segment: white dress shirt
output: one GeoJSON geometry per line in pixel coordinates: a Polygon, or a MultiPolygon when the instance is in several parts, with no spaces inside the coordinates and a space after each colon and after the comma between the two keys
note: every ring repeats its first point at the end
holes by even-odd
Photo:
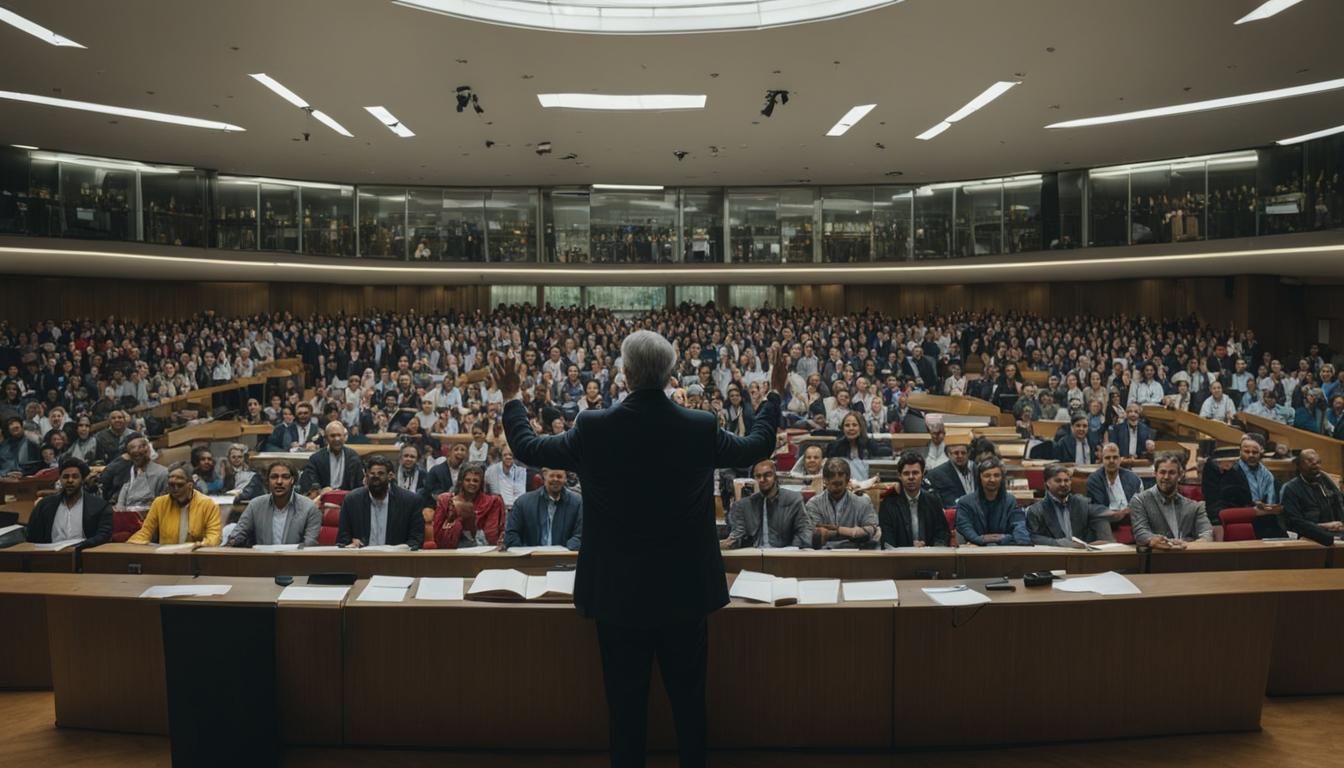
{"type": "Polygon", "coordinates": [[[386,544],[387,519],[390,491],[380,500],[370,494],[371,508],[369,541],[365,543],[370,546],[381,546],[386,544]]]}
{"type": "Polygon", "coordinates": [[[64,496],[59,502],[53,522],[50,539],[53,543],[85,538],[82,519],[83,513],[83,492],[72,506],[68,506],[64,496]]]}

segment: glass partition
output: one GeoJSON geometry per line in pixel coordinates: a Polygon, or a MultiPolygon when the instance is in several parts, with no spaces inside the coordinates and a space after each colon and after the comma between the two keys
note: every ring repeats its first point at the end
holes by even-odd
{"type": "Polygon", "coordinates": [[[982,182],[972,182],[959,185],[955,191],[956,237],[956,257],[968,257],[997,254],[1002,251],[1003,222],[1002,217],[1002,180],[995,179],[982,182]]]}
{"type": "Polygon", "coordinates": [[[461,190],[443,189],[440,205],[441,209],[438,215],[438,235],[442,248],[433,252],[430,257],[451,261],[463,261],[480,262],[485,261],[485,192],[478,190],[461,190]]]}
{"type": "Polygon", "coordinates": [[[1260,197],[1258,234],[1285,234],[1304,230],[1308,221],[1303,181],[1302,145],[1291,145],[1260,150],[1257,168],[1257,188],[1264,190],[1260,197]]]}
{"type": "Polygon", "coordinates": [[[1127,170],[1090,171],[1088,200],[1090,246],[1113,246],[1129,244],[1128,202],[1129,198],[1129,174],[1127,170]]]}
{"type": "Polygon", "coordinates": [[[676,285],[674,289],[675,302],[679,305],[683,303],[705,304],[716,301],[716,286],[710,285],[676,285]]]}
{"type": "Polygon", "coordinates": [[[928,259],[947,258],[951,252],[954,186],[932,185],[919,188],[914,194],[913,254],[915,259],[928,259]]]}
{"type": "Polygon", "coordinates": [[[865,262],[873,259],[874,191],[873,187],[847,187],[843,188],[824,188],[821,193],[822,203],[823,260],[827,262],[865,262]]]}
{"type": "Polygon", "coordinates": [[[494,262],[536,261],[535,245],[537,194],[535,190],[518,189],[514,190],[492,190],[488,192],[485,207],[487,228],[488,260],[494,262]]]}
{"type": "Polygon", "coordinates": [[[407,195],[405,189],[389,187],[361,187],[358,194],[359,237],[359,256],[369,258],[386,258],[403,260],[407,259],[406,215],[407,195]]]}
{"type": "MultiPolygon", "coordinates": [[[[447,228],[444,221],[447,210],[444,190],[437,188],[411,188],[406,191],[407,230],[409,238],[410,259],[416,261],[445,260],[446,241],[448,237],[447,228]]],[[[477,210],[481,209],[480,193],[475,193],[477,210]]],[[[465,197],[473,196],[470,190],[458,192],[465,197]]],[[[498,302],[491,301],[492,306],[498,302]]]]}
{"type": "Polygon", "coordinates": [[[721,189],[700,190],[682,190],[682,239],[683,261],[690,263],[722,263],[724,258],[723,229],[723,218],[724,196],[721,189]]]}
{"type": "Polygon", "coordinates": [[[1042,222],[1041,217],[1043,180],[1040,176],[1016,179],[1006,179],[1003,184],[1004,229],[1006,236],[1005,253],[1018,253],[1042,250],[1042,222]]]}
{"type": "Polygon", "coordinates": [[[62,211],[62,237],[115,240],[136,240],[138,203],[136,191],[136,170],[99,165],[96,159],[73,161],[63,157],[58,159],[60,184],[59,193],[62,211]]]}
{"type": "Polygon", "coordinates": [[[789,263],[805,263],[814,261],[814,228],[816,221],[816,190],[812,188],[784,188],[779,193],[779,225],[784,248],[783,261],[789,263]]]}
{"type": "Polygon", "coordinates": [[[1255,236],[1258,210],[1256,159],[1255,153],[1246,153],[1250,155],[1234,162],[1209,161],[1206,165],[1207,170],[1208,210],[1207,220],[1208,238],[1213,239],[1255,236]]]}
{"type": "Polygon", "coordinates": [[[247,179],[219,176],[215,185],[214,196],[212,238],[215,248],[237,250],[257,250],[259,184],[247,179]]]}
{"type": "Polygon", "coordinates": [[[913,191],[907,188],[893,187],[877,187],[874,193],[873,216],[873,244],[874,258],[881,261],[902,261],[911,259],[911,227],[913,211],[913,191]]]}
{"type": "Polygon", "coordinates": [[[590,235],[589,231],[590,215],[589,192],[585,190],[567,190],[558,189],[547,191],[544,196],[544,214],[546,245],[546,260],[555,263],[588,263],[590,259],[590,235]]]}
{"type": "Polygon", "coordinates": [[[28,152],[0,148],[0,232],[38,236],[60,236],[60,207],[58,197],[59,177],[56,161],[41,161],[30,158],[28,152]]]}
{"type": "Polygon", "coordinates": [[[772,190],[753,191],[747,190],[742,191],[730,190],[728,194],[728,203],[732,257],[732,262],[779,263],[781,259],[779,193],[772,190]]]}
{"type": "Polygon", "coordinates": [[[1088,175],[1083,171],[1070,171],[1058,173],[1059,236],[1047,245],[1051,249],[1070,249],[1080,247],[1086,243],[1083,233],[1084,211],[1084,197],[1088,175]]]}
{"type": "Polygon", "coordinates": [[[676,232],[676,216],[677,196],[675,191],[634,191],[594,190],[590,196],[592,252],[594,263],[671,263],[674,259],[676,232]]]}
{"type": "Polygon", "coordinates": [[[303,253],[314,255],[350,257],[355,255],[353,219],[354,187],[335,185],[305,185],[301,190],[303,210],[303,253]]]}
{"type": "Polygon", "coordinates": [[[167,173],[154,173],[141,171],[141,193],[143,197],[143,227],[144,241],[149,243],[195,247],[206,247],[206,197],[207,179],[205,173],[192,171],[167,173]]]}
{"type": "Polygon", "coordinates": [[[774,286],[748,285],[734,285],[729,287],[729,306],[751,310],[762,308],[773,303],[774,286]]]}
{"type": "Polygon", "coordinates": [[[578,286],[543,286],[543,303],[556,307],[567,307],[582,306],[582,288],[578,286]]]}
{"type": "Polygon", "coordinates": [[[299,248],[299,229],[297,220],[299,188],[295,186],[267,183],[261,183],[261,250],[297,252],[299,248]]]}
{"type": "Polygon", "coordinates": [[[1311,215],[1310,227],[1314,229],[1339,228],[1344,226],[1344,134],[1337,134],[1309,144],[1306,151],[1308,192],[1311,215]]]}
{"type": "Polygon", "coordinates": [[[499,286],[490,286],[489,293],[489,306],[493,308],[502,304],[507,305],[536,304],[536,286],[519,285],[499,286]]]}
{"type": "Polygon", "coordinates": [[[616,311],[641,311],[659,309],[666,305],[666,289],[661,286],[591,286],[586,289],[588,306],[616,311]]]}

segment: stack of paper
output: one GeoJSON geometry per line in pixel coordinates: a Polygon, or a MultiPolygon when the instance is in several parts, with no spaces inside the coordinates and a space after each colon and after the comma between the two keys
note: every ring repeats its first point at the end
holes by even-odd
{"type": "Polygon", "coordinates": [[[957,586],[923,588],[923,592],[940,605],[949,606],[963,606],[976,605],[991,602],[988,596],[978,591],[971,589],[965,585],[955,585],[957,586]]]}
{"type": "Polygon", "coordinates": [[[35,549],[43,551],[59,551],[76,545],[80,543],[83,539],[72,539],[64,541],[49,543],[40,543],[34,545],[35,549]]]}
{"type": "Polygon", "coordinates": [[[845,602],[880,601],[899,601],[897,586],[895,580],[854,581],[844,582],[842,586],[845,602]]]}
{"type": "Polygon", "coordinates": [[[782,578],[767,574],[747,570],[743,570],[736,577],[730,590],[730,596],[754,602],[765,603],[779,606],[796,604],[799,600],[799,581],[795,578],[782,578]]]}
{"type": "Polygon", "coordinates": [[[420,600],[450,600],[459,601],[464,599],[464,579],[460,577],[438,578],[426,578],[422,577],[419,581],[415,599],[420,600]]]}
{"type": "Polygon", "coordinates": [[[300,544],[281,544],[263,545],[259,544],[253,546],[252,549],[259,552],[283,552],[296,551],[300,548],[300,544]]]}
{"type": "Polygon", "coordinates": [[[575,570],[550,571],[543,575],[530,576],[514,569],[486,569],[477,575],[466,595],[467,599],[513,599],[534,600],[545,597],[553,598],[573,597],[575,570]]]}
{"type": "Polygon", "coordinates": [[[231,585],[208,585],[199,584],[175,586],[171,585],[150,587],[141,594],[140,598],[163,598],[185,596],[215,596],[227,594],[231,590],[231,585]]]}
{"type": "Polygon", "coordinates": [[[1052,582],[1052,587],[1057,590],[1068,592],[1092,592],[1103,595],[1115,595],[1140,594],[1140,589],[1132,582],[1118,573],[1112,571],[1091,576],[1073,578],[1066,580],[1056,580],[1052,582]]]}
{"type": "Polygon", "coordinates": [[[389,576],[374,575],[359,596],[356,601],[379,602],[402,602],[413,581],[413,577],[389,576]]]}
{"type": "Polygon", "coordinates": [[[187,553],[192,551],[199,546],[196,542],[187,542],[185,543],[166,545],[157,545],[151,550],[157,554],[187,553]]]}
{"type": "Polygon", "coordinates": [[[349,591],[349,586],[308,586],[290,585],[284,589],[278,597],[278,601],[283,602],[341,602],[349,591]]]}

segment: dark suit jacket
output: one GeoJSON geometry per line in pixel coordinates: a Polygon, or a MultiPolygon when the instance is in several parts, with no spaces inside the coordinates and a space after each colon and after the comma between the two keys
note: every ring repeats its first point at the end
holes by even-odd
{"type": "Polygon", "coordinates": [[[539,437],[530,427],[526,408],[516,399],[506,403],[503,416],[508,442],[516,457],[528,466],[557,468],[579,473],[584,495],[584,519],[575,586],[574,602],[583,615],[607,622],[644,627],[693,621],[729,602],[714,513],[715,468],[748,466],[769,457],[774,448],[780,408],[777,396],[771,396],[758,411],[749,436],[737,436],[719,429],[712,414],[680,408],[659,390],[637,390],[613,408],[580,412],[573,429],[556,436],[539,437]],[[651,482],[650,468],[675,481],[651,482]]]}
{"type": "MultiPolygon", "coordinates": [[[[1075,462],[1077,441],[1072,432],[1068,431],[1054,443],[1053,457],[1055,461],[1071,463],[1075,462]]],[[[1086,453],[1090,463],[1096,460],[1100,444],[1100,436],[1090,431],[1086,437],[1087,445],[1086,453]]]]}
{"type": "Polygon", "coordinates": [[[573,551],[580,550],[583,518],[583,499],[579,494],[563,488],[553,521],[550,541],[541,541],[542,521],[548,507],[545,486],[520,495],[508,513],[505,534],[505,547],[563,545],[573,551]]]}
{"type": "MultiPolygon", "coordinates": [[[[902,488],[898,487],[885,494],[879,506],[878,514],[882,544],[897,547],[914,547],[914,538],[910,523],[910,513],[908,500],[902,488]]],[[[922,541],[929,546],[948,546],[950,534],[944,509],[936,493],[924,490],[919,496],[917,513],[922,541]]]]}
{"type": "MultiPolygon", "coordinates": [[[[1117,444],[1121,457],[1127,457],[1131,455],[1129,451],[1129,442],[1130,430],[1128,422],[1123,422],[1111,427],[1109,431],[1109,440],[1117,444]]],[[[1146,422],[1140,421],[1137,428],[1137,448],[1140,455],[1146,453],[1145,445],[1148,440],[1153,439],[1152,433],[1146,422]]]]}
{"type": "Polygon", "coordinates": [[[926,482],[937,495],[943,508],[955,508],[957,499],[966,493],[953,463],[949,460],[930,471],[926,476],[926,482]]]}
{"type": "Polygon", "coordinates": [[[1344,520],[1344,502],[1339,489],[1330,478],[1322,474],[1319,480],[1325,492],[1324,503],[1299,475],[1285,484],[1282,490],[1282,497],[1287,528],[1302,537],[1327,546],[1333,546],[1336,534],[1321,527],[1321,523],[1344,520]]]}
{"type": "MultiPolygon", "coordinates": [[[[1089,499],[1077,494],[1070,494],[1067,504],[1068,514],[1073,537],[1088,542],[1113,540],[1109,520],[1104,514],[1104,507],[1093,503],[1089,499]]],[[[1071,542],[1060,525],[1051,500],[1045,497],[1027,509],[1026,515],[1028,532],[1030,532],[1032,544],[1044,546],[1070,546],[1071,542]]]]}
{"type": "MultiPolygon", "coordinates": [[[[78,550],[110,542],[113,525],[111,505],[95,494],[87,491],[83,495],[83,505],[82,526],[86,538],[77,546],[78,550]]],[[[34,543],[52,543],[51,533],[57,511],[63,497],[62,493],[58,492],[47,496],[37,502],[34,507],[27,525],[26,534],[27,541],[34,543]]]]}
{"type": "MultiPolygon", "coordinates": [[[[1100,468],[1088,476],[1086,484],[1087,498],[1093,503],[1109,508],[1110,497],[1104,468],[1100,468]]],[[[1118,469],[1120,483],[1127,499],[1131,499],[1143,490],[1142,481],[1134,472],[1122,467],[1118,469]]]]}
{"type": "MultiPolygon", "coordinates": [[[[293,422],[287,425],[282,421],[274,429],[268,441],[273,451],[281,452],[289,451],[292,444],[299,440],[299,426],[297,422],[293,422]]],[[[309,423],[313,430],[313,435],[309,438],[319,446],[324,445],[324,438],[314,419],[310,419],[309,423]]]]}
{"type": "MultiPolygon", "coordinates": [[[[331,486],[331,452],[326,448],[322,448],[311,455],[300,475],[297,490],[301,493],[307,493],[314,489],[322,489],[331,486]]],[[[363,462],[355,451],[347,446],[342,448],[345,466],[341,484],[336,490],[354,490],[363,486],[364,473],[363,462]]]]}
{"type": "Polygon", "coordinates": [[[901,363],[901,371],[913,380],[916,374],[922,379],[925,390],[931,393],[937,393],[940,383],[937,379],[936,371],[934,366],[928,357],[921,358],[917,363],[913,357],[908,357],[901,363]]]}
{"type": "MultiPolygon", "coordinates": [[[[418,494],[390,485],[386,531],[386,545],[408,544],[412,550],[418,550],[423,546],[425,524],[422,512],[424,506],[418,494]]],[[[371,499],[367,487],[362,487],[348,493],[341,506],[337,539],[337,546],[345,546],[356,538],[368,546],[371,527],[371,499]]]]}
{"type": "MultiPolygon", "coordinates": [[[[422,494],[431,500],[436,500],[440,494],[452,491],[455,484],[451,469],[446,461],[432,466],[425,477],[422,494]]],[[[459,473],[466,462],[458,467],[459,473]]]]}

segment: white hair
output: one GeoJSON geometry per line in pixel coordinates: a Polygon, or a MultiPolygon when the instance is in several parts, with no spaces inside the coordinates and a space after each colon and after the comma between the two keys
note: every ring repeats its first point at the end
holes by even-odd
{"type": "Polygon", "coordinates": [[[638,330],[628,335],[623,341],[621,347],[621,355],[625,377],[630,390],[654,389],[661,390],[666,386],[675,366],[675,354],[669,341],[658,333],[647,330],[638,330]]]}

